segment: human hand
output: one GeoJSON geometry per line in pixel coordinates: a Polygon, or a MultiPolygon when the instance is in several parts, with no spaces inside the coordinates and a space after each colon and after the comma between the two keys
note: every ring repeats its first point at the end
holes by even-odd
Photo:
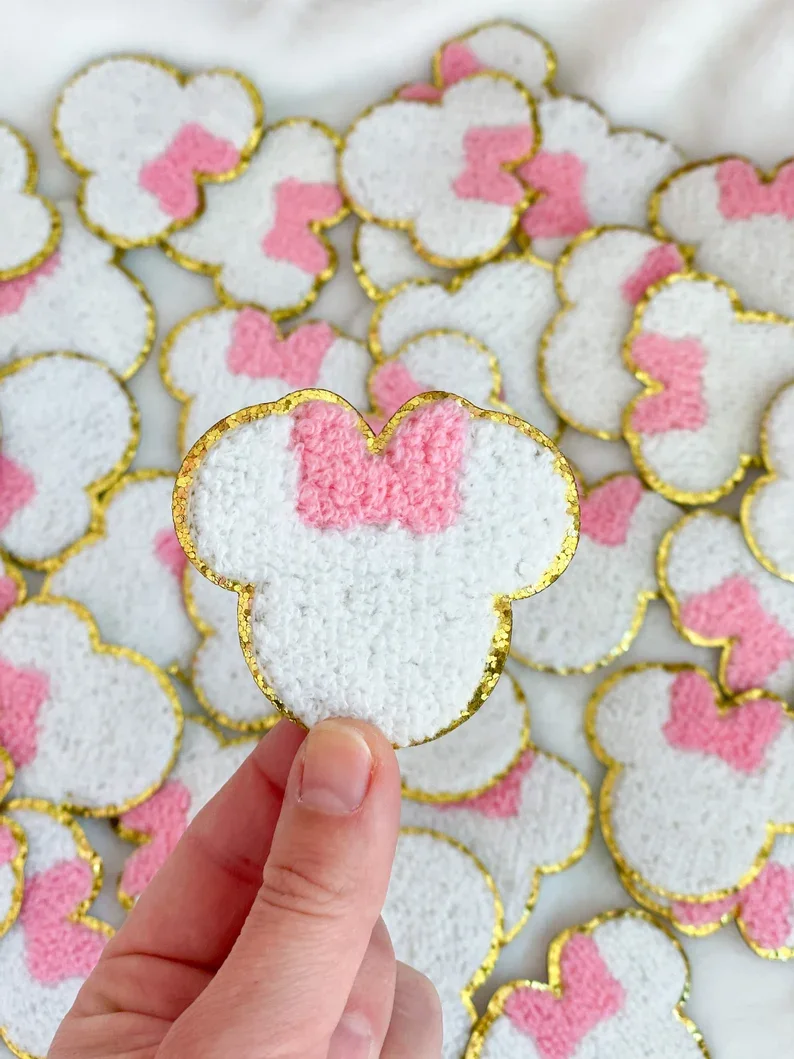
{"type": "Polygon", "coordinates": [[[436,992],[424,976],[396,960],[381,916],[399,828],[400,776],[394,752],[382,734],[362,722],[330,720],[305,733],[285,720],[264,738],[236,774],[196,818],[103,955],[55,1037],[48,1059],[327,1059],[438,1059],[441,1052],[441,1017],[436,992]]]}

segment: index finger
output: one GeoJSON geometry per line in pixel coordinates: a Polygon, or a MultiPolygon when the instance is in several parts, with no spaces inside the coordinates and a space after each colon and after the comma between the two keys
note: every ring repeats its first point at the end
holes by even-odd
{"type": "Polygon", "coordinates": [[[292,762],[307,733],[288,721],[282,721],[258,744],[234,776],[196,816],[170,856],[143,893],[122,929],[108,945],[93,978],[98,979],[106,962],[129,956],[151,956],[213,972],[223,963],[243,925],[261,883],[262,870],[268,856],[292,762]]]}

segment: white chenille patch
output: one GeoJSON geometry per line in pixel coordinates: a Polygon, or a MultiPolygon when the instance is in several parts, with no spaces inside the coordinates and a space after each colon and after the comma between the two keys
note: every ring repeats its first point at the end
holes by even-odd
{"type": "Polygon", "coordinates": [[[444,91],[440,99],[430,102],[393,98],[368,109],[349,128],[341,154],[340,173],[343,190],[355,211],[363,218],[410,231],[415,250],[439,266],[466,267],[492,258],[506,245],[529,194],[513,171],[537,149],[538,142],[534,103],[524,87],[506,75],[486,72],[465,78],[444,91]]]}
{"type": "Polygon", "coordinates": [[[587,733],[593,750],[609,770],[601,790],[601,823],[605,839],[621,871],[648,888],[670,898],[708,902],[732,895],[756,878],[768,860],[775,833],[794,827],[794,718],[783,702],[767,692],[754,691],[726,702],[707,672],[688,665],[643,664],[616,672],[596,689],[587,710],[587,733]]]}
{"type": "Polygon", "coordinates": [[[794,316],[794,213],[792,191],[794,184],[794,162],[788,161],[769,173],[763,172],[745,158],[726,156],[685,166],[670,175],[653,195],[650,208],[650,220],[654,230],[693,248],[695,265],[703,271],[719,276],[734,288],[747,308],[794,316]]]}
{"type": "Polygon", "coordinates": [[[629,1059],[705,1059],[709,1053],[697,1027],[685,1013],[684,1006],[690,994],[689,969],[683,949],[655,920],[640,911],[630,910],[607,913],[582,926],[566,930],[551,943],[548,960],[548,983],[515,981],[498,989],[473,1034],[464,1059],[549,1059],[553,1057],[629,1059]]]}
{"type": "Polygon", "coordinates": [[[54,121],[55,143],[64,160],[83,178],[77,198],[81,214],[88,227],[121,248],[153,244],[195,220],[204,206],[202,189],[207,181],[225,182],[239,175],[261,138],[263,125],[262,101],[253,85],[238,73],[215,69],[187,77],[170,65],[147,56],[119,56],[89,64],[66,84],[55,108],[54,121]]]}
{"type": "Polygon", "coordinates": [[[175,478],[172,472],[143,470],[124,476],[100,501],[101,516],[96,530],[83,542],[70,550],[58,567],[48,575],[41,593],[72,598],[90,610],[104,638],[142,653],[164,669],[187,670],[198,639],[182,600],[182,579],[187,561],[176,537],[171,516],[171,503],[175,478]]]}
{"type": "Polygon", "coordinates": [[[425,741],[465,720],[488,696],[504,663],[510,601],[548,586],[568,565],[577,537],[577,503],[571,470],[549,440],[501,413],[480,411],[459,398],[428,395],[410,401],[379,436],[372,436],[354,410],[333,395],[311,390],[229,417],[192,449],[183,466],[173,508],[177,532],[189,557],[205,575],[241,593],[241,638],[248,662],[262,689],[275,704],[310,726],[326,716],[345,714],[376,723],[396,746],[425,741]]]}
{"type": "Polygon", "coordinates": [[[669,276],[639,308],[624,350],[627,363],[646,388],[629,403],[624,415],[624,432],[636,463],[646,481],[669,499],[689,504],[713,502],[732,490],[760,454],[759,434],[764,409],[779,388],[794,377],[794,322],[783,318],[763,317],[745,311],[733,292],[717,279],[693,273],[669,276]]]}
{"type": "Polygon", "coordinates": [[[64,201],[60,206],[63,223],[63,236],[57,250],[31,272],[14,280],[0,281],[0,365],[45,351],[72,350],[106,363],[121,378],[128,379],[142,364],[154,341],[155,327],[154,309],[144,288],[121,264],[121,253],[82,226],[73,203],[64,201]]]}
{"type": "Polygon", "coordinates": [[[111,817],[140,802],[162,783],[177,753],[182,725],[180,702],[166,675],[141,655],[103,642],[89,613],[71,601],[35,598],[9,611],[0,624],[0,692],[4,706],[0,721],[0,739],[15,763],[14,795],[24,797],[40,797],[91,815],[111,817]]]}
{"type": "Polygon", "coordinates": [[[2,423],[2,448],[0,452],[0,545],[23,563],[41,568],[50,567],[60,554],[91,530],[95,514],[96,497],[115,482],[132,461],[138,442],[138,411],[122,382],[103,364],[80,356],[54,353],[14,362],[0,372],[0,419],[2,423]]]}
{"type": "Polygon", "coordinates": [[[414,279],[422,278],[443,280],[450,271],[430,264],[414,250],[408,233],[402,230],[388,227],[370,221],[359,221],[353,240],[352,251],[354,271],[367,296],[376,301],[384,297],[396,286],[414,279]]]}

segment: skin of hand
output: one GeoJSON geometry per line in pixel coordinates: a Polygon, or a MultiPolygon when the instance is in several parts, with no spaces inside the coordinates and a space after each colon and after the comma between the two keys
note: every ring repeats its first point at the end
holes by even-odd
{"type": "Polygon", "coordinates": [[[400,776],[394,752],[381,732],[361,722],[340,719],[321,722],[307,734],[283,720],[265,737],[234,776],[193,821],[165,865],[159,871],[85,983],[52,1044],[48,1059],[329,1059],[440,1059],[442,1015],[435,989],[424,976],[396,960],[381,916],[399,830],[400,776]]]}

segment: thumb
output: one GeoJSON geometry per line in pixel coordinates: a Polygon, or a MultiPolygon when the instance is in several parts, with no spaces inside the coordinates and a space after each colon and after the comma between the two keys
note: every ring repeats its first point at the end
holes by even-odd
{"type": "Polygon", "coordinates": [[[230,955],[206,990],[174,1025],[162,1045],[162,1059],[191,1055],[195,1059],[220,1059],[228,1055],[306,1059],[324,1059],[333,1033],[341,1018],[385,900],[399,828],[400,806],[400,775],[393,749],[381,733],[360,721],[334,719],[313,727],[294,760],[257,898],[230,955]]]}

